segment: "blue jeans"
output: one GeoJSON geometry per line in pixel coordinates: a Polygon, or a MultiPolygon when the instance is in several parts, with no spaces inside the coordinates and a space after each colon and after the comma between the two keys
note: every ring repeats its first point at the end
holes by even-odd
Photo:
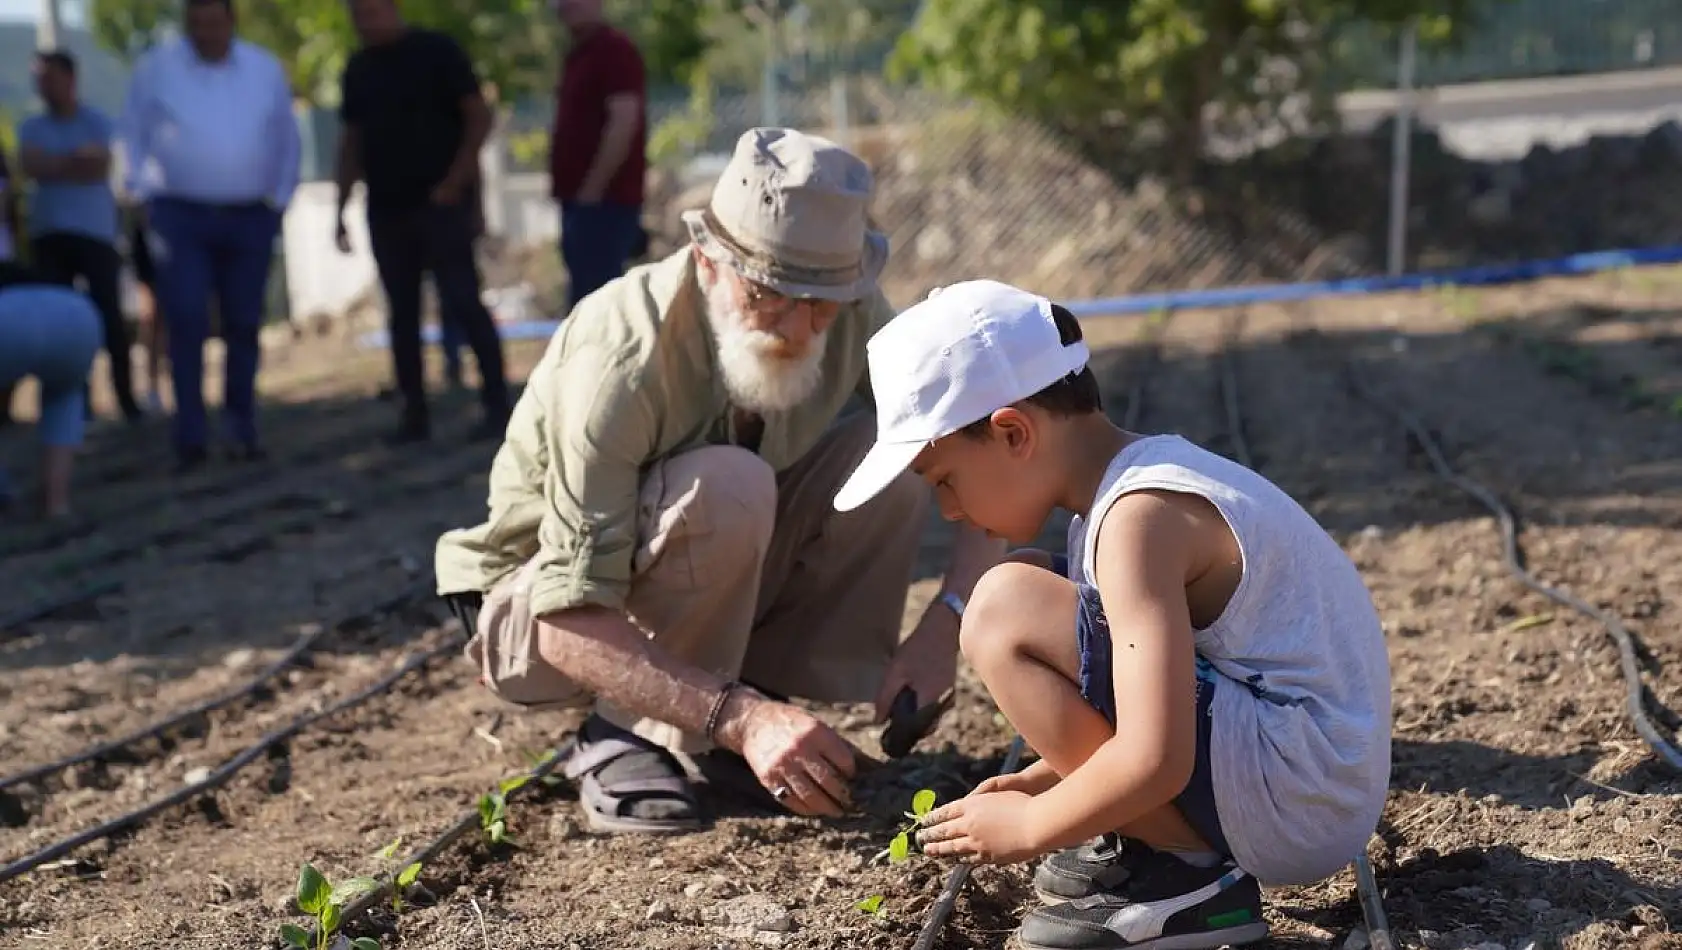
{"type": "Polygon", "coordinates": [[[607,202],[589,205],[568,201],[562,203],[560,249],[569,278],[568,313],[586,296],[622,275],[638,241],[641,222],[641,206],[607,202]]]}
{"type": "Polygon", "coordinates": [[[87,297],[71,289],[42,284],[24,284],[0,290],[0,390],[8,390],[25,377],[35,377],[40,390],[39,437],[44,446],[73,447],[81,445],[85,431],[85,384],[96,354],[105,341],[101,313],[87,297]]]}
{"type": "Polygon", "coordinates": [[[158,304],[169,320],[169,353],[176,406],[174,439],[178,453],[203,451],[209,439],[203,392],[203,347],[210,331],[210,300],[216,297],[225,347],[224,415],[229,437],[243,445],[255,448],[258,438],[256,419],[256,379],[260,358],[260,339],[267,285],[281,215],[265,204],[219,206],[163,196],[152,201],[147,209],[152,237],[158,243],[150,248],[156,271],[158,304]]]}

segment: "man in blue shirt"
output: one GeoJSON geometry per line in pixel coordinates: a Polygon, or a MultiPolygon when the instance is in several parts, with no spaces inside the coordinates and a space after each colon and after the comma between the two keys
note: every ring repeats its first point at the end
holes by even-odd
{"type": "Polygon", "coordinates": [[[282,217],[299,181],[301,142],[286,71],[274,53],[235,36],[232,0],[185,0],[183,37],[160,42],[135,64],[119,135],[125,155],[126,192],[145,202],[149,249],[155,263],[158,303],[169,319],[169,352],[176,405],[175,446],[181,469],[195,468],[207,460],[209,438],[203,394],[203,346],[209,333],[211,296],[216,296],[225,346],[224,415],[234,459],[261,458],[256,419],[256,385],[267,284],[282,217]]]}
{"type": "Polygon", "coordinates": [[[70,287],[80,278],[102,318],[113,388],[123,415],[132,422],[142,417],[133,392],[130,340],[121,306],[120,281],[121,258],[116,248],[118,216],[109,180],[113,124],[101,111],[79,102],[75,60],[65,51],[48,51],[38,54],[35,70],[36,88],[47,110],[24,121],[18,129],[22,173],[35,182],[29,205],[28,233],[35,265],[47,279],[70,287]]]}

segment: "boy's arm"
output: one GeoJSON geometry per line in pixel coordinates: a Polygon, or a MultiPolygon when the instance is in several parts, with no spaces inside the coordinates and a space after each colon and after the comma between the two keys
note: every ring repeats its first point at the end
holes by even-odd
{"type": "Polygon", "coordinates": [[[1126,730],[1102,744],[1086,762],[1030,803],[1027,822],[1032,840],[1042,852],[1066,847],[1119,828],[1172,801],[1189,780],[1194,767],[1196,738],[1195,651],[1185,587],[1202,562],[1198,521],[1163,492],[1133,492],[1116,501],[1099,525],[1095,578],[1111,629],[1115,696],[1124,698],[1126,730]]]}

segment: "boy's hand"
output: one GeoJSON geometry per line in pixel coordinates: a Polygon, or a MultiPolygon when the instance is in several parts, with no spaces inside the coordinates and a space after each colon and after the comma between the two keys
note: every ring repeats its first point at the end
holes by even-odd
{"type": "Polygon", "coordinates": [[[1032,838],[1028,813],[1032,797],[1020,791],[982,792],[978,790],[965,797],[938,808],[925,817],[917,838],[925,854],[938,857],[954,857],[970,863],[1009,864],[1032,860],[1043,851],[1032,838]]]}

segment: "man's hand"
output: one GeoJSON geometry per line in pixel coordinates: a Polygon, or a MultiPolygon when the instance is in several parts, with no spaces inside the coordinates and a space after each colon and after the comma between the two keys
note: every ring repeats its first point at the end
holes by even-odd
{"type": "Polygon", "coordinates": [[[1033,839],[1030,829],[1029,812],[1034,798],[1020,791],[982,792],[978,790],[965,797],[935,810],[925,817],[917,836],[925,854],[937,857],[953,857],[969,863],[1009,864],[1032,860],[1043,851],[1033,839]]]}
{"type": "Polygon", "coordinates": [[[434,205],[443,206],[454,206],[461,202],[466,186],[465,180],[455,175],[448,175],[436,184],[431,193],[431,200],[434,205]]]}
{"type": "Polygon", "coordinates": [[[931,602],[913,631],[900,645],[889,665],[875,701],[876,723],[888,720],[894,698],[907,685],[914,691],[920,706],[936,702],[955,685],[958,651],[959,617],[938,599],[931,602]]]}
{"type": "Polygon", "coordinates": [[[787,794],[779,798],[780,803],[801,815],[840,817],[851,804],[850,782],[855,770],[854,749],[824,722],[794,706],[756,697],[726,722],[731,738],[761,783],[769,790],[787,789],[787,794]]]}

